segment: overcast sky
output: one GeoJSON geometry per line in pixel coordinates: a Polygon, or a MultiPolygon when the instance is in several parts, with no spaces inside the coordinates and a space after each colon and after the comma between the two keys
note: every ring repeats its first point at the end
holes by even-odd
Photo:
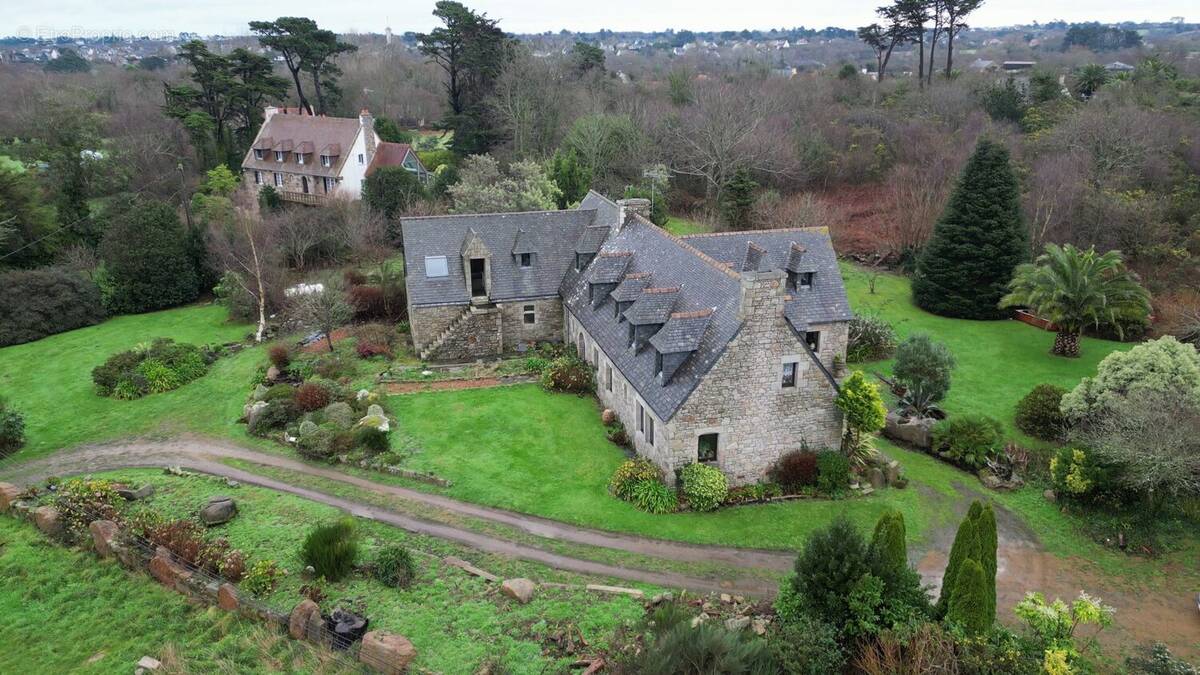
{"type": "MultiPolygon", "coordinates": [[[[0,35],[40,36],[118,34],[176,34],[183,31],[205,34],[245,34],[249,20],[274,18],[281,14],[306,16],[340,32],[380,32],[388,25],[397,33],[428,30],[433,24],[433,0],[402,0],[390,3],[373,0],[290,0],[277,4],[235,0],[6,0],[0,35]]],[[[821,28],[830,25],[851,28],[871,22],[874,8],[885,0],[798,1],[792,0],[690,0],[686,3],[647,0],[471,0],[464,4],[501,20],[501,27],[510,32],[528,33],[566,29],[588,31],[601,29],[630,30],[682,29],[711,30],[805,26],[821,28]]],[[[1152,0],[1144,2],[1112,0],[987,0],[969,22],[976,26],[999,26],[1059,19],[1070,21],[1168,20],[1178,15],[1194,22],[1200,14],[1196,0],[1152,0]]]]}

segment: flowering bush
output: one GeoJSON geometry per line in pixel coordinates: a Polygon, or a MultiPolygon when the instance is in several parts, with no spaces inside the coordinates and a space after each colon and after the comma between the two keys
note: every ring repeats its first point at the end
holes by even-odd
{"type": "Polygon", "coordinates": [[[1043,665],[1046,672],[1066,675],[1075,671],[1074,665],[1081,654],[1073,641],[1075,629],[1080,626],[1096,626],[1100,630],[1111,625],[1115,610],[1093,597],[1081,591],[1077,599],[1069,605],[1059,598],[1048,604],[1041,593],[1031,592],[1015,606],[1014,613],[1025,622],[1034,639],[1042,645],[1045,655],[1043,665]]]}
{"type": "Polygon", "coordinates": [[[693,463],[683,468],[680,474],[682,485],[682,491],[692,509],[698,511],[711,511],[719,507],[725,500],[728,494],[728,488],[727,481],[724,475],[719,469],[700,463],[693,463]]]}
{"type": "Polygon", "coordinates": [[[624,461],[610,478],[609,491],[618,498],[627,501],[632,501],[634,485],[642,480],[651,480],[662,481],[661,473],[657,466],[647,459],[640,457],[624,461]]]}

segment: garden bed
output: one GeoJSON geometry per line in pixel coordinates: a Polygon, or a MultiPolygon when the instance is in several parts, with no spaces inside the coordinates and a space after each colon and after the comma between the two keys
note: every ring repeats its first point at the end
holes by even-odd
{"type": "Polygon", "coordinates": [[[384,391],[389,394],[399,395],[423,392],[446,391],[495,387],[535,382],[536,378],[529,376],[507,376],[505,377],[492,377],[472,379],[460,379],[438,380],[426,382],[391,382],[384,385],[384,391]]]}

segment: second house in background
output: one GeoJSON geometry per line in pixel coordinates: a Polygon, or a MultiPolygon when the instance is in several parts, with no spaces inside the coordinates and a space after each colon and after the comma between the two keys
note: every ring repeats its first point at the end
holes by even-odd
{"type": "Polygon", "coordinates": [[[374,118],[365,108],[357,118],[342,118],[302,114],[295,108],[266,107],[264,122],[242,163],[244,185],[255,193],[269,185],[286,201],[317,206],[332,198],[359,199],[363,181],[372,172],[382,167],[401,166],[415,174],[424,182],[429,174],[409,144],[382,142],[374,129],[374,118]]]}

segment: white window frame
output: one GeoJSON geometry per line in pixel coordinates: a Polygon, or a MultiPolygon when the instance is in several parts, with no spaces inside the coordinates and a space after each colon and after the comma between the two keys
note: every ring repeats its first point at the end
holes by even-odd
{"type": "Polygon", "coordinates": [[[320,155],[322,166],[327,167],[332,167],[332,160],[331,156],[327,155],[320,155]]]}
{"type": "Polygon", "coordinates": [[[536,305],[532,304],[523,305],[522,312],[522,317],[524,325],[536,325],[537,321],[536,305]]]}
{"type": "Polygon", "coordinates": [[[285,152],[281,151],[275,151],[275,162],[284,162],[285,152]]]}
{"type": "Polygon", "coordinates": [[[365,164],[365,156],[362,152],[357,155],[358,162],[359,166],[365,164]]]}
{"type": "Polygon", "coordinates": [[[254,149],[255,158],[258,160],[263,160],[265,157],[265,150],[261,149],[254,149]]]}
{"type": "Polygon", "coordinates": [[[261,185],[262,181],[261,172],[257,170],[253,171],[255,183],[257,185],[261,185]]]}
{"type": "Polygon", "coordinates": [[[448,256],[425,256],[424,260],[425,268],[425,276],[428,278],[443,278],[449,276],[448,263],[448,256]]]}
{"type": "Polygon", "coordinates": [[[274,187],[283,187],[284,181],[283,174],[278,172],[274,172],[273,177],[274,187]]]}
{"type": "Polygon", "coordinates": [[[522,253],[518,255],[518,261],[520,269],[528,269],[532,267],[533,253],[522,253]]]}
{"type": "Polygon", "coordinates": [[[305,157],[304,153],[297,153],[297,163],[301,165],[305,165],[305,157]]]}

